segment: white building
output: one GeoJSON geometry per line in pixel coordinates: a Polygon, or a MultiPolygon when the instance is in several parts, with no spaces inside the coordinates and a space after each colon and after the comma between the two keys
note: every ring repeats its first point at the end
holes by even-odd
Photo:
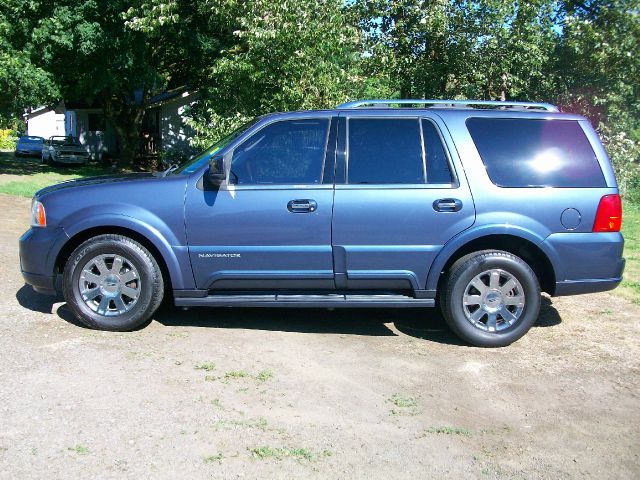
{"type": "MultiPolygon", "coordinates": [[[[106,152],[112,157],[117,157],[119,149],[115,132],[105,119],[101,109],[78,103],[67,103],[63,101],[57,107],[40,107],[25,114],[28,135],[40,136],[46,139],[52,136],[70,135],[76,137],[92,156],[93,160],[99,160],[106,152]]],[[[150,101],[145,112],[141,134],[139,154],[153,156],[164,150],[176,148],[188,148],[188,141],[192,133],[184,121],[185,108],[196,101],[197,93],[187,91],[182,88],[155,96],[150,101]]]]}

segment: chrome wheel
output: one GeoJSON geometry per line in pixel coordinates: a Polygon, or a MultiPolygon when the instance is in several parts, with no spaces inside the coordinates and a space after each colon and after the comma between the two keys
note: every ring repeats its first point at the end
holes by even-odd
{"type": "Polygon", "coordinates": [[[79,292],[85,304],[93,311],[104,316],[119,316],[131,310],[139,298],[141,284],[138,272],[132,263],[126,258],[120,255],[112,254],[101,254],[91,259],[82,269],[79,279],[79,292]]]}
{"type": "Polygon", "coordinates": [[[477,328],[490,332],[501,331],[511,326],[518,321],[523,312],[525,304],[525,295],[522,285],[515,276],[502,269],[491,269],[478,274],[469,282],[464,291],[463,302],[463,310],[468,321],[477,328]]]}

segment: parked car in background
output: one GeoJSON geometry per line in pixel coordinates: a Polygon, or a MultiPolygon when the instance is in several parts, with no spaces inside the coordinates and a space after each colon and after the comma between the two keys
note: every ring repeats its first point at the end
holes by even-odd
{"type": "Polygon", "coordinates": [[[87,326],[107,330],[133,330],[147,323],[167,292],[177,307],[440,307],[449,326],[461,338],[474,345],[492,347],[508,345],[523,336],[538,318],[542,291],[557,296],[612,290],[620,283],[624,269],[621,202],[612,166],[596,132],[585,117],[560,112],[550,104],[440,100],[366,100],[344,104],[333,110],[276,113],[258,117],[201,154],[162,173],[86,178],[44,188],[35,194],[32,205],[32,227],[20,240],[21,266],[25,280],[40,292],[63,291],[68,307],[87,326]],[[391,103],[414,108],[388,108],[391,103]]]}
{"type": "Polygon", "coordinates": [[[16,144],[15,151],[15,156],[40,156],[44,145],[44,137],[23,135],[18,140],[16,144]]]}
{"type": "Polygon", "coordinates": [[[72,136],[52,136],[46,141],[42,150],[42,159],[43,163],[87,164],[90,159],[90,153],[86,151],[84,146],[80,144],[77,138],[72,136]]]}

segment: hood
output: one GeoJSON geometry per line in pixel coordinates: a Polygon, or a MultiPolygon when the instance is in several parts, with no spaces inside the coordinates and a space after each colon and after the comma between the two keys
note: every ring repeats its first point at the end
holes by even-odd
{"type": "Polygon", "coordinates": [[[134,173],[130,174],[108,175],[89,177],[71,180],[46,187],[36,192],[35,196],[39,198],[50,193],[67,189],[71,189],[89,186],[145,180],[151,180],[160,178],[151,173],[134,173]]]}

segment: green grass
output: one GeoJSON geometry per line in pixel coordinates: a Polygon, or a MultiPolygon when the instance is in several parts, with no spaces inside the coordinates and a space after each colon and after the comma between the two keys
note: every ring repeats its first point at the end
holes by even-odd
{"type": "Polygon", "coordinates": [[[640,305],[640,206],[628,203],[623,204],[623,218],[622,231],[625,241],[624,255],[626,259],[626,265],[624,273],[624,279],[619,288],[614,291],[635,303],[640,305]]]}
{"type": "Polygon", "coordinates": [[[425,430],[425,434],[432,434],[455,435],[459,435],[468,437],[472,435],[471,431],[464,428],[459,428],[447,426],[441,426],[439,427],[430,427],[425,430]]]}
{"type": "Polygon", "coordinates": [[[217,462],[221,464],[223,459],[224,459],[224,455],[222,453],[218,453],[218,454],[206,457],[203,459],[203,463],[207,464],[211,464],[212,463],[217,462]]]}
{"type": "Polygon", "coordinates": [[[15,157],[12,152],[0,152],[0,193],[25,197],[31,197],[37,191],[45,187],[65,181],[90,176],[103,175],[111,171],[95,165],[79,166],[53,166],[41,164],[39,158],[15,157]]]}
{"type": "Polygon", "coordinates": [[[257,380],[261,382],[265,382],[272,378],[273,378],[273,374],[274,373],[269,370],[261,370],[256,377],[257,380]]]}
{"type": "Polygon", "coordinates": [[[69,447],[68,450],[74,452],[79,455],[85,455],[89,453],[89,449],[86,447],[82,445],[79,444],[74,447],[69,447]]]}
{"type": "Polygon", "coordinates": [[[281,460],[287,457],[308,461],[312,460],[314,456],[312,452],[305,448],[295,448],[279,447],[275,448],[270,446],[260,446],[262,447],[250,448],[249,451],[253,457],[262,460],[272,458],[279,460],[281,460]]]}
{"type": "Polygon", "coordinates": [[[204,362],[200,364],[199,364],[194,367],[197,370],[203,370],[209,372],[214,371],[216,367],[215,363],[211,362],[204,362]]]}

